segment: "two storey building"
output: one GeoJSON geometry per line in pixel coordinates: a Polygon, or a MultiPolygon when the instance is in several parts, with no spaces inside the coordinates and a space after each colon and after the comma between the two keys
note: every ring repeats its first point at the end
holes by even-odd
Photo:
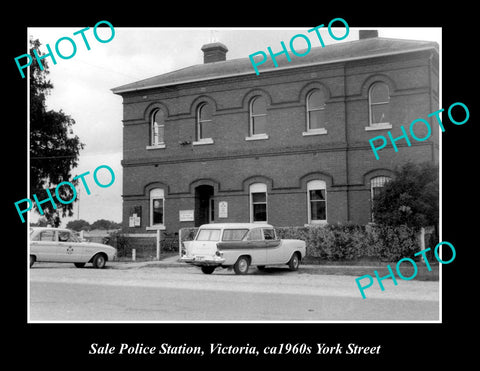
{"type": "MultiPolygon", "coordinates": [[[[372,220],[372,204],[375,194],[393,175],[393,168],[406,162],[438,161],[438,126],[427,116],[438,109],[438,44],[431,42],[381,38],[369,31],[364,38],[361,31],[360,39],[312,49],[308,55],[288,61],[284,56],[277,57],[278,68],[270,60],[259,67],[260,75],[256,75],[249,58],[227,60],[227,47],[219,42],[202,46],[204,63],[114,88],[113,93],[123,96],[123,221],[125,230],[131,233],[160,229],[170,232],[211,222],[267,222],[277,226],[300,226],[311,224],[350,222],[365,224],[372,220]],[[375,158],[368,139],[391,132],[394,137],[402,135],[400,127],[418,118],[431,120],[432,134],[429,139],[408,146],[404,140],[396,142],[398,153],[390,146],[381,151],[379,161],[375,158]]],[[[416,136],[423,137],[419,128],[416,136]]]]}

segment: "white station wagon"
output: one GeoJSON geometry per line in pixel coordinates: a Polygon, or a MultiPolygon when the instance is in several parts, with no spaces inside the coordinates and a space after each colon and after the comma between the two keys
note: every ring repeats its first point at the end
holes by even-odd
{"type": "Polygon", "coordinates": [[[68,262],[72,263],[79,268],[84,267],[86,263],[92,263],[95,268],[103,268],[108,260],[113,260],[116,255],[117,251],[114,247],[104,244],[82,241],[72,230],[58,228],[36,227],[30,228],[30,268],[36,262],[68,262]]]}
{"type": "Polygon", "coordinates": [[[219,223],[202,225],[197,232],[195,239],[185,244],[186,248],[183,252],[181,261],[201,267],[203,273],[210,274],[218,267],[227,268],[233,267],[236,274],[246,274],[250,266],[256,266],[261,270],[267,265],[287,265],[292,270],[297,270],[301,261],[306,255],[306,245],[304,241],[291,239],[278,239],[274,228],[270,224],[247,223],[219,223]]]}

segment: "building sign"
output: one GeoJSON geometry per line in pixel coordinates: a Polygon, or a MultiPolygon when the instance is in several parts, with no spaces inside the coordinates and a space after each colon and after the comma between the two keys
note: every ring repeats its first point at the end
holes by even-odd
{"type": "Polygon", "coordinates": [[[179,210],[179,220],[180,222],[185,221],[194,221],[194,210],[179,210]]]}
{"type": "Polygon", "coordinates": [[[228,202],[224,201],[220,201],[222,202],[219,202],[219,218],[228,218],[228,202]]]}
{"type": "Polygon", "coordinates": [[[141,225],[141,216],[142,210],[141,206],[134,206],[130,208],[129,223],[129,227],[140,227],[141,225]]]}
{"type": "Polygon", "coordinates": [[[129,227],[136,227],[141,225],[141,220],[139,216],[136,216],[138,215],[134,213],[133,215],[129,217],[129,227]]]}

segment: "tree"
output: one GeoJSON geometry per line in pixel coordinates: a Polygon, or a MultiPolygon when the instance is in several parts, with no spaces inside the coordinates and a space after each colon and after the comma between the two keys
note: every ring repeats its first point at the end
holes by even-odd
{"type": "Polygon", "coordinates": [[[89,222],[86,221],[82,219],[78,219],[80,220],[73,220],[68,222],[66,226],[66,228],[71,229],[77,231],[86,230],[90,230],[91,226],[90,226],[89,222]]]}
{"type": "Polygon", "coordinates": [[[105,219],[99,219],[92,223],[90,227],[91,227],[91,230],[96,229],[102,229],[106,230],[113,229],[117,229],[121,228],[121,224],[113,221],[109,221],[105,219]]]}
{"type": "Polygon", "coordinates": [[[34,227],[46,227],[48,226],[48,222],[46,218],[44,217],[40,217],[36,223],[31,221],[30,226],[34,227]]]}
{"type": "Polygon", "coordinates": [[[428,163],[418,164],[408,163],[396,169],[394,179],[387,183],[381,192],[375,198],[373,211],[375,216],[375,222],[379,224],[392,225],[406,225],[410,227],[417,228],[429,226],[433,226],[437,227],[439,220],[439,171],[438,166],[428,163]]]}
{"type": "MultiPolygon", "coordinates": [[[[55,198],[55,187],[65,180],[77,186],[78,180],[72,180],[71,170],[78,165],[78,158],[80,151],[84,146],[77,135],[74,136],[72,126],[76,123],[73,119],[62,111],[46,110],[46,96],[50,94],[53,84],[46,78],[49,73],[46,58],[41,61],[45,69],[41,70],[38,64],[32,63],[30,67],[30,195],[31,200],[35,193],[40,201],[48,198],[47,188],[55,198]]],[[[57,209],[56,211],[50,201],[41,205],[44,214],[50,224],[56,227],[60,225],[60,211],[63,217],[73,215],[73,203],[65,204],[56,201],[57,209]]],[[[73,199],[73,193],[72,188],[66,185],[58,188],[59,197],[66,201],[73,199]]],[[[36,59],[33,53],[34,48],[39,53],[40,43],[38,39],[30,42],[30,53],[32,60],[36,59]]],[[[34,202],[37,212],[39,206],[34,202]]]]}

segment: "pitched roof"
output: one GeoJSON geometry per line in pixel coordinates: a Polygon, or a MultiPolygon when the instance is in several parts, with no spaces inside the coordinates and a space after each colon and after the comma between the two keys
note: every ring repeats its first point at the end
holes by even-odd
{"type": "MultiPolygon", "coordinates": [[[[312,48],[306,56],[302,57],[291,56],[291,63],[287,60],[285,54],[279,55],[276,59],[278,67],[274,66],[272,59],[268,57],[266,62],[258,66],[260,74],[270,71],[275,71],[307,66],[324,64],[399,54],[431,49],[435,49],[438,54],[438,46],[437,42],[396,39],[377,37],[347,42],[312,48]]],[[[210,63],[194,65],[181,69],[110,89],[116,94],[193,82],[250,74],[255,76],[255,71],[249,57],[210,63]]],[[[302,51],[297,51],[300,55],[302,51]]]]}

